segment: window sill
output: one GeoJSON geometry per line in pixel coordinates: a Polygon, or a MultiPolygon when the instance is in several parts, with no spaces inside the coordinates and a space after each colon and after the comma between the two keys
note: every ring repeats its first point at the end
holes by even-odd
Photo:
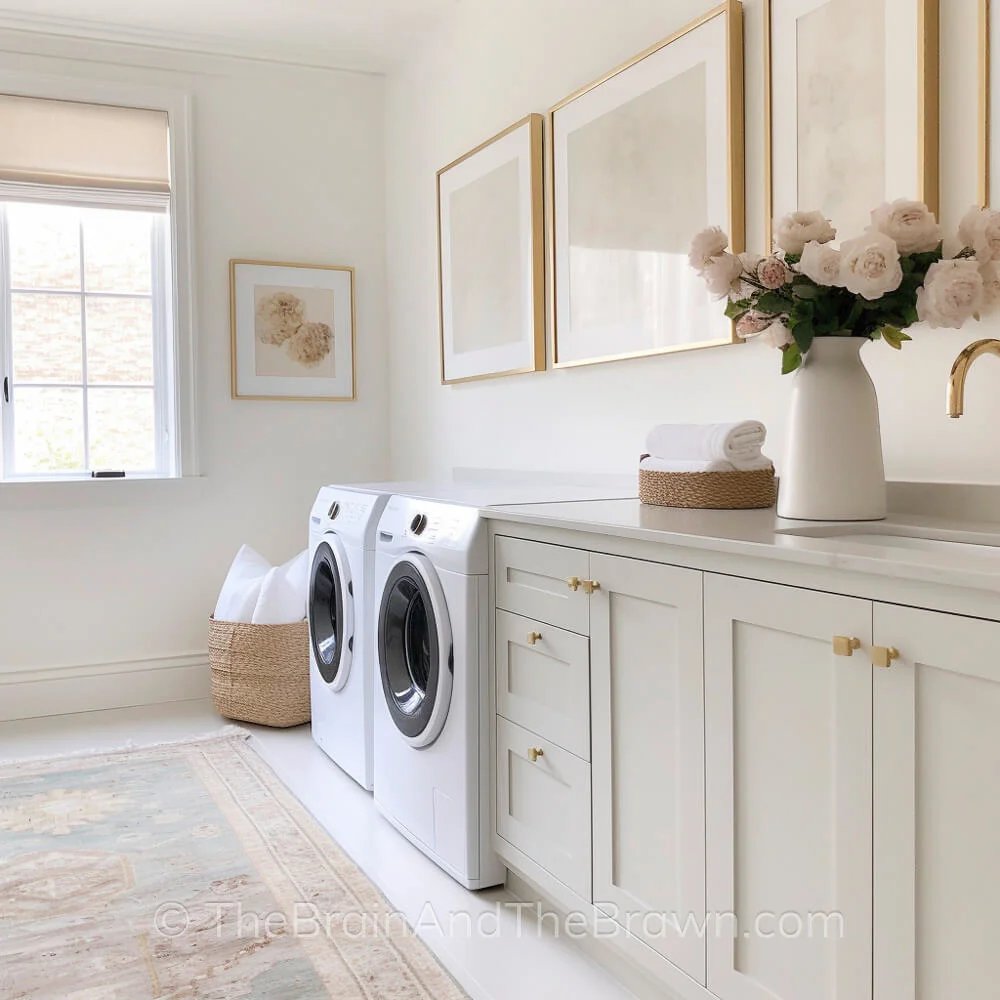
{"type": "Polygon", "coordinates": [[[155,506],[187,503],[200,499],[203,493],[205,478],[198,475],[177,478],[85,479],[50,481],[14,481],[0,482],[0,510],[73,509],[77,508],[108,507],[155,506]]]}

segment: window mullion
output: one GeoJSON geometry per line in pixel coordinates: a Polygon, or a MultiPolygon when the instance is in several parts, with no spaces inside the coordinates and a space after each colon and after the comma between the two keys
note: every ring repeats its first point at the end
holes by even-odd
{"type": "Polygon", "coordinates": [[[80,301],[81,313],[81,359],[84,449],[84,473],[92,471],[90,460],[88,375],[87,363],[86,294],[84,231],[83,217],[81,216],[79,222],[80,287],[81,291],[80,301]]]}
{"type": "Polygon", "coordinates": [[[0,395],[0,479],[10,478],[14,472],[14,424],[13,349],[11,328],[12,320],[12,310],[10,290],[12,284],[9,248],[8,225],[6,207],[0,203],[0,386],[4,378],[8,379],[9,402],[4,402],[0,395]]]}

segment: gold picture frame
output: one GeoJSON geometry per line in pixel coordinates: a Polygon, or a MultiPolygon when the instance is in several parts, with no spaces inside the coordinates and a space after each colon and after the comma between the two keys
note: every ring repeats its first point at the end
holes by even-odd
{"type": "MultiPolygon", "coordinates": [[[[923,201],[936,215],[940,207],[940,0],[886,0],[898,4],[904,15],[914,17],[912,36],[915,40],[914,69],[916,84],[916,127],[913,195],[923,201]]],[[[775,164],[776,158],[774,117],[775,73],[774,8],[783,0],[763,0],[765,87],[765,249],[773,248],[773,229],[776,216],[792,209],[786,206],[779,206],[775,191],[775,164]]],[[[884,199],[890,199],[908,192],[885,190],[884,199]]],[[[785,67],[796,64],[794,59],[784,58],[781,63],[785,67]]],[[[813,205],[798,205],[802,208],[818,207],[813,205]]]]}
{"type": "Polygon", "coordinates": [[[545,293],[543,115],[529,114],[439,170],[436,176],[437,210],[440,381],[443,386],[545,370],[545,293]],[[497,307],[496,294],[505,295],[497,307]]]}
{"type": "Polygon", "coordinates": [[[355,268],[348,266],[238,259],[230,259],[231,395],[234,400],[262,400],[351,402],[356,400],[357,339],[356,334],[355,268]]]}
{"type": "MultiPolygon", "coordinates": [[[[547,221],[550,281],[549,314],[552,331],[552,367],[568,368],[740,343],[733,324],[724,318],[718,304],[710,302],[696,274],[688,272],[685,252],[683,281],[690,281],[691,295],[705,295],[704,316],[726,334],[702,340],[642,346],[636,349],[601,352],[573,358],[567,347],[566,319],[559,314],[570,311],[560,305],[563,287],[568,284],[564,271],[569,245],[561,236],[560,202],[566,197],[560,179],[562,168],[558,160],[561,144],[559,116],[609,86],[615,87],[653,60],[663,57],[673,44],[690,42],[695,32],[711,30],[714,21],[724,25],[724,52],[707,52],[702,66],[715,54],[725,62],[725,79],[720,106],[714,109],[717,113],[724,108],[724,198],[724,208],[700,225],[717,224],[727,229],[733,253],[745,250],[745,187],[743,9],[739,0],[727,0],[558,103],[549,110],[547,156],[548,202],[547,221]]],[[[659,85],[636,92],[636,98],[654,92],[659,85]]],[[[710,113],[706,97],[706,129],[710,113]]],[[[678,77],[668,76],[659,83],[670,82],[678,77]]],[[[710,45],[713,39],[707,34],[705,44],[710,45]]],[[[698,225],[686,237],[694,237],[698,225]]],[[[617,107],[627,106],[632,97],[617,107]]],[[[656,251],[661,258],[669,255],[656,251]]]]}
{"type": "Polygon", "coordinates": [[[979,164],[978,195],[980,206],[985,207],[990,203],[993,171],[991,146],[992,130],[991,118],[995,110],[991,92],[992,80],[991,51],[991,33],[994,27],[991,0],[978,0],[978,75],[979,121],[978,137],[979,145],[979,164]]]}

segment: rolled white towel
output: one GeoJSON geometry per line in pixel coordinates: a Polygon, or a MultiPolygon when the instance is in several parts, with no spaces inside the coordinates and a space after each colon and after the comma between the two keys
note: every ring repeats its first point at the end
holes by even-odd
{"type": "MultiPolygon", "coordinates": [[[[722,460],[709,461],[685,459],[664,459],[653,456],[644,456],[640,461],[640,470],[679,473],[724,472],[737,471],[736,467],[730,462],[722,460]]],[[[753,471],[773,468],[773,462],[766,456],[762,454],[756,459],[747,461],[739,471],[753,471]]]]}
{"type": "Polygon", "coordinates": [[[664,424],[653,428],[647,436],[646,450],[651,456],[671,460],[685,460],[706,462],[719,461],[729,461],[736,469],[748,469],[759,468],[758,460],[766,437],[766,428],[761,422],[751,420],[740,422],[698,425],[692,424],[664,424]]]}

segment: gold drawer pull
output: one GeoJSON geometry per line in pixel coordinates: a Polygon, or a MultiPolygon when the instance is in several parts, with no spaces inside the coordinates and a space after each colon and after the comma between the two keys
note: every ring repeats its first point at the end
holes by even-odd
{"type": "Polygon", "coordinates": [[[528,751],[528,755],[531,762],[537,762],[538,758],[544,756],[544,749],[532,747],[528,751]]]}
{"type": "Polygon", "coordinates": [[[861,647],[861,642],[858,638],[843,636],[834,636],[833,641],[833,651],[836,656],[845,657],[849,657],[853,656],[853,652],[861,647]]]}
{"type": "Polygon", "coordinates": [[[581,586],[585,593],[589,595],[593,594],[595,591],[600,590],[600,584],[598,581],[590,580],[581,581],[581,586]]]}
{"type": "Polygon", "coordinates": [[[530,631],[527,636],[527,640],[528,644],[532,646],[536,644],[538,640],[542,639],[542,633],[535,631],[530,631]]]}
{"type": "Polygon", "coordinates": [[[899,658],[901,654],[895,647],[888,647],[874,646],[871,651],[872,664],[877,667],[882,668],[887,668],[891,667],[893,661],[899,658]]]}
{"type": "Polygon", "coordinates": [[[572,591],[576,592],[579,588],[581,586],[581,582],[579,578],[574,576],[567,579],[566,582],[568,586],[572,591]]]}

